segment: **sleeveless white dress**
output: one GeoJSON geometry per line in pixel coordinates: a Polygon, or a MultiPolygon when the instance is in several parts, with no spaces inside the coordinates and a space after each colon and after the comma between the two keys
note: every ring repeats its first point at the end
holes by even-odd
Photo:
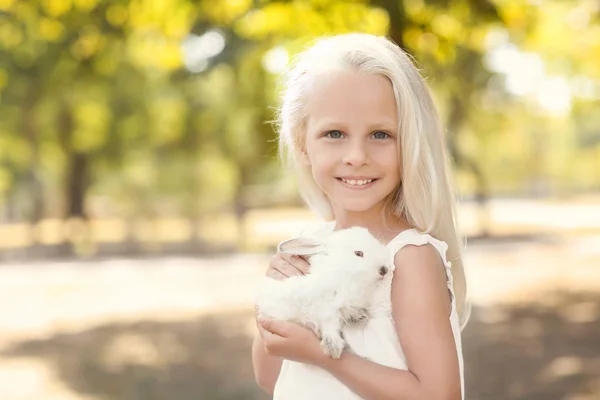
{"type": "MultiPolygon", "coordinates": [[[[376,310],[370,317],[367,323],[359,327],[355,326],[344,328],[343,333],[346,340],[355,353],[374,362],[397,369],[408,370],[406,359],[398,339],[391,311],[391,288],[392,274],[388,274],[376,297],[376,310]]],[[[284,360],[274,390],[274,400],[360,400],[361,398],[324,369],[307,364],[284,360]]],[[[431,244],[439,253],[445,266],[448,288],[451,294],[451,312],[449,317],[456,346],[459,364],[462,396],[464,400],[464,374],[460,325],[456,308],[452,284],[451,263],[446,259],[447,244],[427,234],[421,233],[414,229],[410,229],[401,232],[387,245],[392,257],[402,248],[407,245],[418,245],[431,244]]],[[[329,222],[310,229],[310,233],[317,235],[329,233],[334,229],[334,222],[329,222]]]]}

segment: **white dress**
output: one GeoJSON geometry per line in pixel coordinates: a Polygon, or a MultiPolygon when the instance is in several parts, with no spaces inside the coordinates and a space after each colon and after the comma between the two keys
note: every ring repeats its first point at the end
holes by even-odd
{"type": "MultiPolygon", "coordinates": [[[[391,288],[392,274],[388,274],[377,296],[376,305],[376,312],[371,315],[367,323],[359,327],[346,327],[343,331],[344,337],[355,353],[372,361],[387,366],[404,370],[408,370],[405,356],[398,339],[391,311],[391,288]]],[[[284,360],[281,369],[274,391],[274,400],[360,400],[361,398],[324,369],[310,365],[284,360]]],[[[446,243],[414,229],[410,229],[399,233],[387,246],[394,257],[398,250],[407,245],[418,245],[431,244],[439,253],[444,263],[447,277],[447,283],[452,297],[450,319],[458,356],[461,383],[462,399],[464,400],[464,375],[460,326],[456,308],[452,284],[451,263],[445,258],[448,247],[446,243]]],[[[312,229],[311,234],[322,234],[330,232],[334,229],[334,222],[329,222],[312,229]]]]}

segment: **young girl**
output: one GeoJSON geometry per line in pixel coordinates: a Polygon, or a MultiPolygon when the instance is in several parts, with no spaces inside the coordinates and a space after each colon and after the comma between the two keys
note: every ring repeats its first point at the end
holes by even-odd
{"type": "MultiPolygon", "coordinates": [[[[442,131],[429,90],[408,55],[386,38],[362,34],[348,34],[322,39],[298,57],[288,74],[280,112],[280,150],[297,173],[301,194],[311,209],[328,222],[316,227],[313,234],[322,234],[354,226],[366,227],[393,251],[396,268],[388,287],[389,293],[364,326],[344,328],[343,334],[352,351],[345,351],[338,360],[326,356],[320,348],[317,336],[309,329],[295,323],[257,318],[258,333],[253,346],[253,364],[258,384],[277,399],[328,399],[458,400],[464,398],[461,330],[468,318],[468,308],[465,304],[466,286],[460,252],[460,241],[455,225],[455,202],[442,131]]],[[[302,258],[276,254],[268,268],[267,276],[277,279],[309,273],[309,264],[302,258]]]]}

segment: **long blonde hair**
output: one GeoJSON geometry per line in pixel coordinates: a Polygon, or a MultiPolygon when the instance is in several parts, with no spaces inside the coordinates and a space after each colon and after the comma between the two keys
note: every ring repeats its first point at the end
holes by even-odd
{"type": "Polygon", "coordinates": [[[447,259],[452,263],[453,287],[457,311],[461,327],[465,326],[471,309],[466,300],[466,279],[461,254],[462,238],[458,233],[456,215],[456,200],[444,138],[437,111],[428,87],[408,54],[395,44],[384,37],[355,33],[318,39],[309,49],[297,55],[284,75],[282,97],[278,115],[279,143],[280,155],[297,174],[299,190],[303,199],[312,210],[326,220],[333,220],[333,212],[330,202],[314,181],[310,167],[300,163],[300,155],[305,143],[306,102],[315,78],[320,73],[335,70],[353,70],[386,76],[392,83],[397,107],[399,122],[399,156],[402,163],[402,182],[398,189],[387,198],[385,211],[404,218],[416,228],[446,242],[448,246],[447,259]]]}

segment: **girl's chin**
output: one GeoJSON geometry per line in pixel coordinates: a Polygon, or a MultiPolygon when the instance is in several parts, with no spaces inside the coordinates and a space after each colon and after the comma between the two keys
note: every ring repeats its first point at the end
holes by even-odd
{"type": "Polygon", "coordinates": [[[341,199],[335,202],[338,208],[345,211],[354,212],[365,212],[372,209],[380,203],[376,201],[349,201],[349,199],[341,199]]]}

